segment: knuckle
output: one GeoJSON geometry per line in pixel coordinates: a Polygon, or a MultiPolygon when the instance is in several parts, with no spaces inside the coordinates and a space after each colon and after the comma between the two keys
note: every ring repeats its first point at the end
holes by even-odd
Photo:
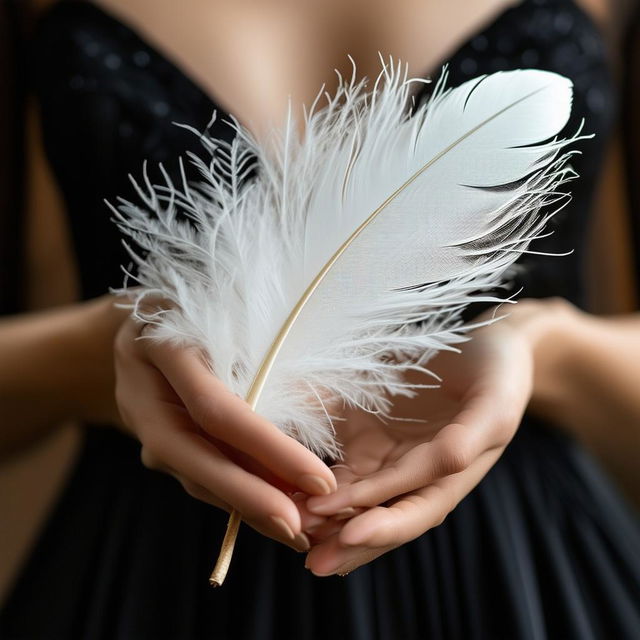
{"type": "Polygon", "coordinates": [[[113,340],[113,348],[116,359],[120,359],[133,352],[136,351],[139,346],[139,341],[134,340],[139,330],[137,322],[135,326],[132,325],[135,321],[129,318],[117,332],[113,340]]]}
{"type": "Polygon", "coordinates": [[[208,502],[208,497],[205,490],[201,487],[195,483],[189,480],[185,479],[180,479],[180,483],[187,494],[193,498],[200,501],[204,502],[208,502]]]}
{"type": "Polygon", "coordinates": [[[493,425],[493,436],[494,446],[503,447],[507,445],[514,435],[521,421],[521,413],[513,408],[507,408],[505,407],[496,418],[493,425]]]}
{"type": "Polygon", "coordinates": [[[553,310],[561,312],[570,310],[573,306],[570,302],[563,298],[559,296],[554,296],[548,299],[548,304],[553,310]]]}
{"type": "Polygon", "coordinates": [[[469,465],[472,459],[471,450],[470,446],[466,443],[460,440],[456,440],[444,446],[443,445],[440,461],[441,471],[442,475],[451,475],[459,473],[465,470],[469,465]]]}
{"type": "Polygon", "coordinates": [[[447,518],[449,514],[449,512],[443,512],[445,513],[438,514],[435,518],[432,525],[433,528],[438,527],[444,523],[447,518]]]}
{"type": "Polygon", "coordinates": [[[113,341],[113,345],[114,353],[117,358],[121,357],[128,349],[130,341],[127,332],[121,329],[117,332],[115,337],[113,341]]]}
{"type": "Polygon", "coordinates": [[[161,470],[163,467],[160,457],[153,451],[147,446],[143,446],[140,455],[142,464],[147,468],[151,470],[161,470]]]}
{"type": "Polygon", "coordinates": [[[440,491],[440,500],[441,508],[433,518],[432,527],[441,526],[456,507],[458,502],[456,498],[455,494],[452,490],[448,490],[441,488],[440,491]]]}

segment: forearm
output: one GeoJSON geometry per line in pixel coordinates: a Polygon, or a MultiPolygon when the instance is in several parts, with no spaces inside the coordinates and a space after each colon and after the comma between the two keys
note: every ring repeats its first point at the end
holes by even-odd
{"type": "Polygon", "coordinates": [[[635,314],[617,317],[596,317],[574,310],[565,309],[559,313],[552,311],[557,322],[549,324],[550,329],[543,333],[536,350],[536,371],[533,396],[530,407],[531,411],[573,434],[595,453],[626,488],[637,493],[638,473],[637,459],[640,452],[640,315],[635,314]]]}
{"type": "Polygon", "coordinates": [[[125,314],[122,310],[113,308],[112,300],[105,298],[49,311],[7,318],[0,320],[0,413],[3,417],[0,432],[0,454],[5,454],[40,436],[52,427],[68,419],[107,419],[114,416],[112,346],[114,335],[125,314]]]}
{"type": "Polygon", "coordinates": [[[602,317],[592,316],[573,310],[540,340],[546,342],[536,347],[536,363],[537,367],[531,406],[534,411],[544,414],[572,430],[585,431],[588,427],[595,428],[602,422],[609,423],[614,419],[640,425],[640,316],[602,317]]]}

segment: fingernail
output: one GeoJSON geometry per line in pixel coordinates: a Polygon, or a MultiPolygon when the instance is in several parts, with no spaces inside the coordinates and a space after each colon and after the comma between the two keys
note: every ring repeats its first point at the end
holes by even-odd
{"type": "Polygon", "coordinates": [[[299,552],[307,552],[310,548],[310,543],[308,538],[303,532],[294,537],[293,543],[296,547],[299,552]]]}
{"type": "Polygon", "coordinates": [[[347,507],[340,510],[334,514],[333,519],[339,521],[349,518],[356,514],[356,509],[352,507],[347,507]]]}
{"type": "Polygon", "coordinates": [[[332,490],[328,482],[321,477],[309,474],[304,474],[298,480],[297,485],[305,492],[312,495],[325,495],[330,494],[332,490]]]}
{"type": "MultiPolygon", "coordinates": [[[[308,562],[308,558],[305,564],[305,568],[311,572],[314,576],[319,577],[327,577],[332,576],[336,574],[336,570],[327,571],[323,572],[315,570],[309,567],[308,562]]],[[[341,568],[340,566],[339,569],[341,568]]]]}
{"type": "Polygon", "coordinates": [[[292,530],[289,526],[284,519],[278,516],[270,516],[270,520],[278,527],[285,536],[291,540],[295,540],[296,537],[292,530]]]}
{"type": "Polygon", "coordinates": [[[311,572],[317,577],[328,577],[334,575],[334,572],[323,573],[315,571],[310,569],[311,572]]]}

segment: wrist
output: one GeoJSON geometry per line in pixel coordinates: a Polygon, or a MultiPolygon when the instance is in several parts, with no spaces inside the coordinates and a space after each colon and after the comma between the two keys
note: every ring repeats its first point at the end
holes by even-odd
{"type": "Polygon", "coordinates": [[[128,315],[128,311],[115,307],[115,299],[111,296],[103,296],[96,299],[81,303],[77,308],[73,318],[68,327],[68,346],[70,359],[73,363],[73,379],[67,392],[70,397],[67,412],[72,418],[90,422],[113,423],[119,419],[114,396],[115,381],[113,359],[113,345],[116,333],[121,324],[128,315]]]}
{"type": "Polygon", "coordinates": [[[533,414],[562,426],[563,416],[572,410],[570,405],[575,395],[573,388],[581,362],[589,332],[589,316],[564,300],[549,299],[538,301],[535,315],[531,320],[529,335],[534,361],[534,376],[532,396],[528,408],[533,414]]]}

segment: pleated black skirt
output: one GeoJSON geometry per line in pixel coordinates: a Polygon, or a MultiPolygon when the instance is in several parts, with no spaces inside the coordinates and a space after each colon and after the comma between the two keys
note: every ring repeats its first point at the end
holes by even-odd
{"type": "Polygon", "coordinates": [[[4,640],[183,640],[339,640],[473,640],[636,640],[640,638],[640,528],[637,520],[589,456],[565,435],[530,424],[522,427],[501,460],[441,526],[345,577],[317,578],[304,569],[304,556],[242,527],[229,577],[222,589],[210,589],[207,578],[225,528],[227,515],[188,497],[174,480],[141,467],[136,444],[112,430],[90,429],[83,453],[70,483],[4,609],[0,621],[0,637],[4,640]]]}

